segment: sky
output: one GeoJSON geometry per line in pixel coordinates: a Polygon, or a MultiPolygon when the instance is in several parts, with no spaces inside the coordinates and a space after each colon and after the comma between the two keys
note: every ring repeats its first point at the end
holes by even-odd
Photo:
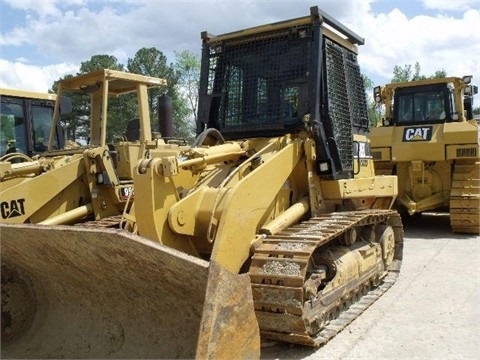
{"type": "Polygon", "coordinates": [[[449,76],[473,75],[473,83],[480,86],[480,0],[338,0],[315,1],[293,0],[208,0],[171,1],[159,0],[57,0],[0,0],[0,86],[35,91],[47,91],[57,79],[65,75],[78,73],[81,63],[99,54],[113,55],[124,65],[143,47],[154,47],[162,51],[172,63],[176,51],[189,50],[200,55],[201,47],[200,32],[205,31],[215,35],[273,22],[309,15],[311,6],[316,5],[365,39],[365,45],[359,47],[359,61],[362,73],[366,75],[377,85],[389,82],[393,75],[393,66],[420,63],[422,75],[430,75],[439,70],[445,70],[449,76]]]}

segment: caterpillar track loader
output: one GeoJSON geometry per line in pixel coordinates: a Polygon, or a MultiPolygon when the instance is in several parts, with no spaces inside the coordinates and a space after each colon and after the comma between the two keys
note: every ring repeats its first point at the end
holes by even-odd
{"type": "Polygon", "coordinates": [[[368,121],[366,99],[357,59],[357,48],[364,40],[315,6],[308,16],[217,36],[202,32],[203,42],[197,138],[192,146],[171,148],[159,146],[143,153],[132,172],[134,203],[125,212],[124,221],[108,216],[68,226],[20,224],[2,226],[2,321],[2,357],[159,358],[259,358],[261,337],[316,347],[326,343],[388,289],[398,276],[402,259],[403,230],[399,214],[390,209],[397,194],[396,176],[375,176],[368,138],[368,121]],[[122,229],[109,228],[112,222],[122,229]]]}
{"type": "MultiPolygon", "coordinates": [[[[0,88],[0,100],[1,104],[0,115],[0,161],[4,161],[10,158],[18,160],[22,159],[21,153],[30,157],[45,151],[48,143],[48,138],[53,121],[53,114],[55,103],[57,98],[55,94],[0,88]]],[[[64,139],[60,127],[56,131],[56,136],[53,144],[55,148],[64,148],[64,139]]],[[[69,98],[64,97],[62,100],[61,109],[63,114],[70,112],[71,108],[71,102],[69,98]]]]}
{"type": "Polygon", "coordinates": [[[397,210],[411,215],[433,210],[446,210],[450,212],[450,224],[453,232],[480,234],[480,128],[472,113],[473,97],[478,92],[478,88],[471,84],[471,76],[453,77],[390,84],[374,88],[374,97],[377,103],[385,106],[385,115],[377,127],[371,130],[370,136],[376,172],[380,174],[393,174],[399,177],[399,193],[396,203],[397,210]]]}

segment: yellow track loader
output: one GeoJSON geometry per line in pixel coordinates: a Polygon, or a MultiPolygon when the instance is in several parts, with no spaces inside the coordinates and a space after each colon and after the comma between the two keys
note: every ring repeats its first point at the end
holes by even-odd
{"type": "Polygon", "coordinates": [[[143,153],[132,172],[134,201],[120,222],[117,215],[106,216],[72,225],[2,224],[2,357],[79,358],[259,358],[261,338],[318,347],[327,342],[386,291],[397,279],[402,259],[403,229],[399,215],[390,209],[398,193],[395,175],[375,176],[369,141],[366,98],[357,59],[357,46],[363,44],[363,39],[314,6],[308,16],[217,36],[202,32],[203,43],[197,137],[192,147],[157,146],[143,153]],[[117,222],[116,230],[108,224],[117,222]]]}
{"type": "Polygon", "coordinates": [[[449,211],[452,232],[480,234],[480,126],[473,116],[473,96],[478,92],[478,88],[471,84],[471,76],[421,80],[409,82],[388,84],[374,89],[374,97],[377,104],[385,106],[385,115],[376,127],[371,130],[370,136],[376,172],[380,174],[393,174],[399,177],[399,194],[395,205],[399,211],[413,215],[428,211],[449,211]]]}

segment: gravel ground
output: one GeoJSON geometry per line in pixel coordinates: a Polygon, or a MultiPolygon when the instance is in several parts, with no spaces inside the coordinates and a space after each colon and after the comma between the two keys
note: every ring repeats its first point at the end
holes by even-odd
{"type": "Polygon", "coordinates": [[[405,232],[404,259],[400,276],[396,283],[389,291],[339,334],[323,347],[317,349],[278,343],[265,343],[262,349],[262,359],[416,359],[480,359],[480,237],[472,235],[452,234],[449,228],[448,216],[440,214],[424,214],[417,218],[404,222],[405,232]]]}

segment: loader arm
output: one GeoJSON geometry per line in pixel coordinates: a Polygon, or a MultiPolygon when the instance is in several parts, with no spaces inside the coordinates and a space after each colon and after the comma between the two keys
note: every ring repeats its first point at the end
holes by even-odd
{"type": "Polygon", "coordinates": [[[282,187],[303,155],[303,148],[300,140],[295,140],[283,148],[275,155],[245,177],[228,190],[225,197],[221,199],[224,209],[218,222],[214,245],[211,258],[232,272],[238,273],[241,267],[250,255],[250,250],[255,237],[259,230],[268,220],[268,211],[282,187]]]}
{"type": "MultiPolygon", "coordinates": [[[[261,227],[275,216],[272,211],[276,197],[297,164],[304,155],[303,141],[299,139],[291,140],[288,136],[264,141],[263,146],[246,160],[238,160],[238,154],[233,152],[231,156],[238,165],[231,168],[223,164],[224,158],[211,166],[217,166],[216,174],[222,179],[210,179],[205,183],[199,183],[198,188],[191,189],[186,196],[182,196],[177,192],[184,184],[184,178],[194,170],[190,169],[181,170],[182,163],[167,159],[155,159],[139,163],[134,175],[136,197],[152,200],[135,203],[135,216],[139,234],[168,246],[195,256],[206,253],[222,267],[234,273],[238,273],[242,265],[249,256],[252,243],[261,227]],[[265,158],[261,164],[252,166],[252,162],[265,158]],[[241,228],[232,224],[241,224],[241,228]]],[[[207,150],[214,153],[216,148],[211,148],[207,150]]],[[[195,162],[184,159],[183,163],[195,162]]],[[[234,143],[227,146],[237,148],[234,143]]],[[[215,156],[207,155],[206,159],[215,156]]]]}
{"type": "Polygon", "coordinates": [[[83,176],[85,172],[85,168],[83,164],[83,155],[64,162],[62,165],[35,177],[27,177],[21,182],[9,187],[7,183],[8,179],[5,180],[5,186],[0,194],[1,204],[1,212],[2,222],[7,223],[21,223],[25,222],[48,202],[66,189],[79,178],[83,176]],[[41,191],[32,192],[31,189],[41,189],[41,191]]]}

